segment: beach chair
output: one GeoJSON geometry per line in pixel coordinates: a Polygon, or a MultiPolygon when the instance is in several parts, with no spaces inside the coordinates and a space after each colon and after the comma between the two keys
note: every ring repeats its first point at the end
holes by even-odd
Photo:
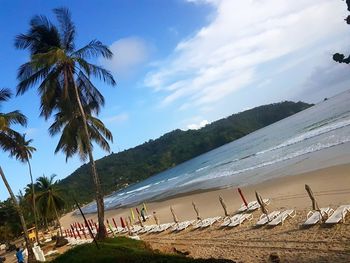
{"type": "Polygon", "coordinates": [[[306,221],[303,224],[304,226],[308,226],[317,224],[318,222],[322,221],[322,218],[329,218],[330,216],[334,211],[334,210],[328,207],[326,208],[321,208],[320,211],[310,211],[308,212],[306,221]]]}
{"type": "Polygon", "coordinates": [[[142,227],[138,225],[134,225],[131,229],[132,234],[133,233],[136,233],[141,230],[142,230],[142,227]]]}
{"type": "Polygon", "coordinates": [[[162,224],[158,226],[156,226],[147,232],[152,233],[161,232],[166,230],[174,223],[165,223],[167,224],[162,224]]]}
{"type": "Polygon", "coordinates": [[[198,227],[195,228],[205,228],[210,226],[213,225],[213,224],[221,219],[221,216],[217,216],[217,217],[208,218],[203,220],[199,222],[198,227]]]}
{"type": "MultiPolygon", "coordinates": [[[[242,212],[246,211],[251,212],[256,210],[260,208],[260,206],[258,202],[256,201],[251,201],[250,204],[249,202],[247,207],[245,204],[242,204],[240,208],[239,207],[238,212],[242,212]]],[[[267,205],[271,204],[270,203],[270,199],[263,199],[263,202],[267,205]]]]}
{"type": "Polygon", "coordinates": [[[350,205],[341,205],[343,206],[339,206],[333,213],[326,221],[325,223],[328,224],[336,224],[340,222],[345,222],[345,218],[347,213],[350,212],[350,205]]]}
{"type": "Polygon", "coordinates": [[[237,220],[238,220],[238,219],[241,215],[242,214],[237,214],[231,217],[227,217],[225,218],[223,223],[219,226],[224,227],[225,227],[229,225],[231,223],[237,220]]]}
{"type": "Polygon", "coordinates": [[[154,228],[158,226],[156,225],[147,225],[142,228],[144,229],[142,229],[137,233],[141,234],[146,233],[150,231],[154,228]]]}
{"type": "Polygon", "coordinates": [[[296,216],[295,210],[291,209],[290,210],[286,210],[282,212],[275,218],[270,222],[267,224],[271,226],[276,226],[280,224],[282,224],[283,226],[284,221],[288,218],[292,218],[296,216]]]}
{"type": "Polygon", "coordinates": [[[191,221],[186,221],[176,224],[172,227],[172,231],[181,231],[185,229],[193,224],[194,224],[198,221],[194,220],[189,220],[191,221]]]}
{"type": "Polygon", "coordinates": [[[266,224],[270,221],[271,221],[277,217],[281,212],[279,211],[274,211],[270,213],[269,212],[268,217],[266,214],[262,214],[259,219],[257,223],[256,222],[256,226],[261,226],[266,224]]]}
{"type": "Polygon", "coordinates": [[[231,223],[226,226],[230,227],[234,227],[240,225],[245,221],[247,220],[250,221],[253,219],[253,215],[250,213],[246,213],[248,214],[239,214],[239,216],[235,218],[235,220],[231,222],[231,223]]]}

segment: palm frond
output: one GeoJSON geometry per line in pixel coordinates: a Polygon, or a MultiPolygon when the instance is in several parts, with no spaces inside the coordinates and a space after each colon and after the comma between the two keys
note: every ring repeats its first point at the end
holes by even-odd
{"type": "Polygon", "coordinates": [[[53,10],[56,16],[60,26],[61,46],[69,52],[73,51],[75,46],[74,44],[75,32],[75,27],[73,22],[71,18],[71,14],[69,10],[66,8],[62,7],[60,8],[56,8],[53,10]]]}
{"type": "Polygon", "coordinates": [[[102,56],[103,58],[110,59],[114,56],[111,50],[105,45],[101,42],[95,39],[96,40],[89,41],[91,42],[82,48],[74,52],[72,55],[73,56],[84,59],[96,58],[102,56]]]}
{"type": "MultiPolygon", "coordinates": [[[[95,65],[87,62],[86,62],[81,66],[80,70],[85,72],[84,73],[89,77],[92,76],[104,81],[105,82],[110,85],[114,86],[116,85],[116,81],[114,79],[113,75],[107,70],[100,66],[95,65]],[[85,69],[88,68],[88,70],[85,69]]],[[[78,64],[81,65],[81,60],[77,60],[78,64]]]]}
{"type": "Polygon", "coordinates": [[[10,90],[6,88],[2,88],[1,90],[0,88],[0,102],[2,102],[6,101],[11,98],[12,94],[10,90]]]}
{"type": "Polygon", "coordinates": [[[40,80],[44,79],[50,70],[50,68],[46,68],[36,69],[35,70],[33,62],[31,61],[20,66],[20,67],[17,74],[17,78],[19,82],[17,86],[17,94],[15,95],[21,95],[25,93],[28,89],[37,84],[40,80]]]}
{"type": "Polygon", "coordinates": [[[3,128],[4,123],[6,126],[7,127],[12,125],[17,124],[24,126],[28,125],[27,124],[27,117],[19,111],[18,110],[7,113],[0,113],[0,129],[3,128]]]}
{"type": "Polygon", "coordinates": [[[38,53],[47,52],[50,48],[55,47],[60,47],[60,37],[57,29],[49,20],[46,16],[37,15],[32,18],[30,22],[30,28],[26,34],[20,34],[16,36],[15,41],[15,47],[19,49],[28,49],[31,55],[38,54],[38,53]]]}

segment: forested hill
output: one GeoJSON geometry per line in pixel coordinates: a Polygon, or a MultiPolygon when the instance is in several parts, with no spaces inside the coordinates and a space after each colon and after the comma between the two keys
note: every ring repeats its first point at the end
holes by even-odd
{"type": "MultiPolygon", "coordinates": [[[[183,131],[178,129],[168,133],[155,140],[151,140],[134,148],[110,155],[96,161],[98,172],[101,178],[104,193],[107,194],[131,184],[147,178],[158,173],[220,146],[244,136],[250,133],[312,106],[313,105],[301,102],[291,102],[290,101],[261,106],[242,112],[214,122],[198,130],[191,130],[183,131]]],[[[94,197],[94,189],[89,166],[85,164],[59,183],[59,184],[69,198],[73,192],[79,202],[84,202],[91,201],[94,197]]],[[[72,200],[67,200],[70,205],[72,200]]]]}

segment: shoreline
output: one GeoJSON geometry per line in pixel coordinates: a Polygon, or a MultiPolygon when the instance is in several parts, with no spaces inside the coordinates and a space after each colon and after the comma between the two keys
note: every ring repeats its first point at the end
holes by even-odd
{"type": "MultiPolygon", "coordinates": [[[[255,190],[259,192],[264,198],[270,198],[272,202],[272,206],[277,208],[286,207],[297,209],[305,209],[311,206],[310,200],[304,188],[304,184],[309,184],[321,206],[329,205],[336,206],[346,201],[350,202],[350,198],[345,198],[350,196],[350,163],[348,163],[299,174],[295,175],[283,176],[279,178],[269,179],[258,184],[241,187],[248,201],[255,200],[255,190]]],[[[230,187],[221,189],[198,190],[187,193],[181,193],[176,196],[146,203],[149,215],[155,210],[162,223],[173,221],[170,211],[170,206],[172,206],[181,220],[186,220],[193,219],[195,216],[192,206],[192,200],[196,203],[203,217],[222,215],[222,208],[219,203],[218,198],[220,194],[223,197],[231,214],[240,207],[242,202],[235,187],[230,187]]],[[[105,219],[115,218],[119,223],[119,216],[128,217],[130,214],[130,208],[118,208],[105,211],[105,219]]],[[[63,216],[60,220],[63,227],[69,228],[71,223],[79,221],[83,221],[81,215],[73,215],[74,211],[63,216]]],[[[86,214],[87,218],[97,221],[97,213],[86,214]]]]}

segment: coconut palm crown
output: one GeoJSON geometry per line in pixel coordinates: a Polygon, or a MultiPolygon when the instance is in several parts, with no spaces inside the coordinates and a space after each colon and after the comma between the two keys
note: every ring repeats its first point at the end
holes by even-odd
{"type": "Polygon", "coordinates": [[[104,105],[104,99],[102,95],[90,80],[90,77],[96,77],[114,86],[116,83],[111,73],[102,67],[88,62],[87,59],[102,57],[109,59],[113,56],[112,52],[98,40],[93,40],[85,46],[77,50],[74,43],[76,32],[69,10],[64,8],[58,8],[54,10],[60,27],[56,27],[46,16],[35,16],[30,22],[30,28],[27,33],[18,35],[15,40],[15,46],[19,49],[25,49],[29,50],[31,56],[30,61],[20,66],[17,77],[19,81],[17,88],[17,95],[22,94],[32,87],[37,86],[41,99],[41,115],[48,119],[58,105],[60,101],[68,99],[75,101],[74,89],[74,85],[78,86],[80,98],[84,104],[85,99],[96,104],[95,110],[98,112],[100,107],[104,105]]]}

